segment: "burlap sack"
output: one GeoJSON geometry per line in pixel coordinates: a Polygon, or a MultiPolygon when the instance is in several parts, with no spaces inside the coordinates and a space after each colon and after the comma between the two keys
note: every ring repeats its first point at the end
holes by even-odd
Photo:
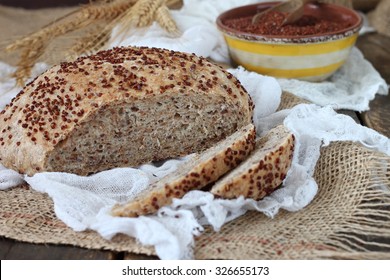
{"type": "Polygon", "coordinates": [[[342,5],[348,7],[352,7],[353,3],[352,5],[352,0],[323,0],[322,2],[335,4],[342,5]]]}
{"type": "Polygon", "coordinates": [[[375,10],[371,12],[368,16],[370,24],[380,33],[385,35],[390,36],[390,0],[382,0],[378,5],[375,10]]]}
{"type": "Polygon", "coordinates": [[[353,8],[359,10],[364,11],[368,11],[374,9],[376,6],[381,0],[353,0],[353,8]]]}
{"type": "MultiPolygon", "coordinates": [[[[319,192],[314,201],[304,210],[294,213],[282,211],[273,220],[257,212],[249,212],[240,218],[225,225],[219,233],[209,228],[196,240],[195,257],[199,259],[309,259],[332,258],[390,258],[390,157],[372,151],[357,144],[339,142],[322,149],[321,157],[316,167],[315,178],[319,186],[319,192]]],[[[121,235],[110,241],[104,240],[94,232],[74,232],[55,217],[52,202],[48,196],[31,190],[27,185],[0,192],[0,235],[17,240],[35,243],[67,244],[92,249],[104,249],[123,252],[141,253],[151,255],[155,254],[153,248],[141,247],[134,239],[121,235]]],[[[299,98],[285,92],[280,109],[291,107],[302,102],[299,98]]]]}
{"type": "Polygon", "coordinates": [[[371,151],[359,145],[348,142],[339,142],[322,149],[321,156],[316,168],[315,178],[319,186],[319,192],[313,202],[301,212],[293,213],[284,211],[280,213],[273,219],[269,219],[259,213],[251,212],[223,227],[221,231],[217,233],[209,230],[197,240],[196,257],[200,259],[214,258],[221,259],[320,259],[324,258],[371,259],[383,258],[390,259],[390,216],[389,171],[390,158],[371,151]]]}

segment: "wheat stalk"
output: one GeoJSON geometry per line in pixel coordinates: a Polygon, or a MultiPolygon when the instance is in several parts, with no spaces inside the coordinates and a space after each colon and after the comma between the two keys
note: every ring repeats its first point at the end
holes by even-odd
{"type": "Polygon", "coordinates": [[[164,0],[139,0],[133,7],[129,12],[128,17],[130,21],[130,22],[134,22],[137,27],[144,27],[149,25],[153,22],[154,18],[154,15],[157,9],[163,4],[164,0]]]}
{"type": "Polygon", "coordinates": [[[353,6],[352,0],[323,0],[322,2],[328,3],[341,5],[349,8],[352,8],[353,6]]]}
{"type": "Polygon", "coordinates": [[[177,8],[182,4],[182,0],[167,0],[161,1],[152,0],[142,1],[138,0],[136,4],[125,11],[119,16],[109,23],[102,31],[98,31],[90,36],[85,38],[77,45],[73,49],[73,56],[82,53],[88,53],[96,51],[103,47],[110,38],[111,32],[114,27],[118,26],[119,30],[118,34],[125,34],[127,30],[135,26],[141,27],[151,24],[154,19],[167,31],[175,36],[179,36],[180,33],[169,11],[168,7],[173,7],[177,8]],[[159,10],[162,6],[167,9],[162,14],[159,10]],[[166,17],[164,19],[160,16],[166,17]]]}
{"type": "Polygon", "coordinates": [[[112,20],[122,13],[122,12],[130,7],[137,0],[119,0],[109,3],[96,5],[90,4],[76,11],[66,15],[58,20],[46,26],[40,30],[14,42],[6,48],[7,51],[11,51],[28,46],[32,43],[38,40],[45,40],[50,39],[50,37],[54,38],[89,25],[99,20],[112,20]]]}
{"type": "Polygon", "coordinates": [[[111,32],[114,26],[119,25],[124,29],[130,28],[134,26],[140,27],[150,25],[155,18],[161,26],[167,30],[178,31],[173,27],[175,24],[168,11],[163,11],[157,12],[162,5],[177,5],[182,0],[95,0],[75,11],[66,15],[59,19],[47,25],[40,30],[14,42],[5,48],[8,51],[21,51],[17,69],[13,75],[16,79],[19,85],[23,85],[26,78],[30,76],[32,68],[38,59],[42,57],[51,41],[63,35],[95,25],[104,22],[106,26],[101,30],[96,30],[78,40],[70,52],[73,56],[98,50],[103,47],[110,37],[111,32]],[[161,17],[161,13],[168,17],[164,21],[161,17]]]}
{"type": "Polygon", "coordinates": [[[163,28],[169,33],[176,35],[180,35],[180,32],[168,9],[167,6],[163,5],[157,9],[155,18],[159,25],[163,28]]]}
{"type": "Polygon", "coordinates": [[[118,37],[127,33],[125,32],[135,26],[137,27],[141,27],[149,25],[155,20],[161,27],[169,32],[174,36],[179,36],[180,34],[175,22],[168,10],[167,5],[176,6],[183,1],[180,0],[139,0],[131,9],[127,10],[124,16],[119,19],[117,23],[118,29],[116,33],[116,38],[111,38],[120,41],[122,40],[118,37]],[[161,7],[166,7],[167,11],[166,11],[161,7]]]}
{"type": "Polygon", "coordinates": [[[110,31],[106,28],[100,26],[93,31],[89,32],[89,34],[80,39],[67,53],[66,56],[68,60],[72,60],[81,54],[89,54],[95,52],[99,50],[103,47],[110,37],[110,31]]]}
{"type": "Polygon", "coordinates": [[[6,47],[6,51],[14,51],[20,49],[21,51],[20,58],[15,72],[13,75],[16,79],[18,85],[23,85],[26,78],[30,76],[32,67],[34,66],[36,62],[44,53],[48,44],[54,39],[60,36],[85,27],[94,23],[100,20],[105,20],[109,21],[114,19],[120,15],[125,10],[135,3],[136,0],[118,0],[113,2],[105,1],[99,1],[98,4],[89,4],[76,11],[66,15],[58,20],[51,23],[40,30],[12,43],[12,44],[6,47]]]}
{"type": "Polygon", "coordinates": [[[31,49],[24,49],[20,55],[20,58],[17,64],[17,68],[13,75],[16,79],[18,85],[23,85],[26,78],[30,76],[32,67],[33,67],[35,63],[42,55],[47,45],[43,42],[45,41],[38,40],[36,41],[35,41],[33,45],[34,47],[31,49]]]}
{"type": "Polygon", "coordinates": [[[173,8],[179,8],[181,5],[183,1],[181,0],[165,0],[164,4],[168,7],[173,8]]]}

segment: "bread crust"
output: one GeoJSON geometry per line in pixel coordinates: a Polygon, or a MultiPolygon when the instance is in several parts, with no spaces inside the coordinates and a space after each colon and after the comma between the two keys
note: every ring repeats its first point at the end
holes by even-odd
{"type": "MultiPolygon", "coordinates": [[[[233,112],[229,111],[228,118],[238,120],[235,125],[224,131],[224,125],[220,128],[222,132],[216,136],[207,136],[192,142],[204,142],[203,147],[195,146],[195,149],[205,149],[237,129],[251,122],[253,107],[251,99],[237,79],[227,72],[203,58],[195,55],[154,48],[123,47],[100,52],[94,55],[80,58],[73,62],[63,63],[52,68],[39,76],[25,87],[0,114],[0,127],[2,131],[0,139],[0,161],[4,166],[29,175],[43,171],[62,171],[85,175],[102,170],[99,166],[105,169],[123,166],[134,166],[153,160],[160,160],[158,151],[140,162],[135,154],[129,155],[114,162],[109,161],[99,165],[97,158],[89,168],[85,153],[93,153],[95,147],[77,147],[74,163],[85,160],[85,164],[78,169],[72,169],[72,159],[65,159],[60,155],[55,155],[59,161],[55,167],[49,159],[51,154],[59,150],[74,134],[91,137],[82,133],[87,130],[90,121],[96,119],[99,113],[103,110],[123,105],[127,108],[132,108],[132,104],[137,103],[147,104],[152,100],[160,98],[166,100],[180,96],[188,96],[196,98],[217,97],[225,102],[228,109],[233,108],[233,112]]],[[[147,150],[148,146],[133,142],[130,135],[121,139],[123,146],[136,145],[147,150]]],[[[172,149],[172,157],[198,151],[189,149],[172,149]],[[180,150],[176,155],[173,150],[180,150]]],[[[114,126],[115,115],[111,115],[109,126],[114,126]]],[[[183,139],[172,139],[179,148],[183,139]]],[[[224,113],[221,108],[215,108],[221,118],[224,113]]],[[[217,131],[210,124],[204,130],[217,131]]],[[[111,151],[107,149],[106,154],[118,153],[118,150],[111,151]]],[[[148,117],[153,119],[156,114],[150,111],[148,117]]],[[[173,102],[169,111],[176,111],[173,102]]],[[[165,124],[168,132],[170,128],[169,124],[165,124]]],[[[157,122],[152,128],[157,127],[157,122]]],[[[72,141],[77,144],[77,139],[72,141]]],[[[99,139],[95,139],[98,145],[99,139]]],[[[104,131],[105,127],[99,128],[104,131]]]]}
{"type": "Polygon", "coordinates": [[[246,198],[251,198],[255,200],[259,200],[273,192],[276,188],[282,184],[291,165],[294,151],[295,136],[290,132],[282,125],[270,130],[264,137],[257,140],[256,147],[252,154],[235,169],[216,182],[210,191],[217,197],[228,199],[233,199],[242,196],[246,198]]]}
{"type": "Polygon", "coordinates": [[[196,155],[196,157],[178,168],[180,169],[173,174],[169,174],[149,187],[148,191],[143,192],[139,197],[123,205],[117,205],[112,210],[113,216],[120,216],[133,217],[155,213],[159,209],[163,206],[171,204],[173,198],[182,198],[188,191],[201,189],[211,183],[214,182],[224,174],[234,168],[248,156],[255,147],[255,140],[256,134],[254,126],[250,124],[218,143],[201,154],[196,155]]]}

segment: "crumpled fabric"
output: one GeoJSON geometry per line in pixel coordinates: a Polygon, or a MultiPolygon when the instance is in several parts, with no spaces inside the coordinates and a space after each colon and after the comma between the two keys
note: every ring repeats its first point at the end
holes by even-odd
{"type": "Polygon", "coordinates": [[[280,100],[281,90],[275,79],[248,72],[242,69],[230,70],[239,77],[244,85],[248,88],[256,106],[267,106],[267,100],[270,100],[269,107],[271,111],[267,114],[260,110],[254,112],[255,125],[259,136],[263,135],[271,128],[283,123],[296,137],[296,146],[292,165],[284,182],[284,187],[277,190],[269,196],[260,201],[241,198],[230,200],[216,199],[210,193],[201,191],[191,191],[181,199],[174,199],[172,205],[161,208],[157,214],[134,218],[123,218],[110,216],[110,210],[113,205],[125,202],[144,190],[152,182],[180,168],[180,164],[190,159],[193,155],[180,159],[166,161],[162,166],[144,165],[137,168],[118,168],[105,171],[86,177],[66,173],[46,172],[37,174],[31,177],[12,172],[5,177],[0,170],[0,181],[8,187],[15,186],[24,181],[28,183],[34,190],[46,193],[53,199],[55,213],[59,218],[76,231],[91,229],[96,231],[105,238],[110,239],[116,234],[121,233],[135,237],[141,244],[154,246],[159,257],[163,259],[188,259],[193,257],[194,237],[201,234],[205,225],[210,225],[218,231],[224,224],[244,214],[250,210],[259,211],[272,218],[282,209],[289,211],[299,211],[310,203],[317,193],[318,187],[313,177],[314,168],[320,153],[320,147],[334,141],[345,141],[349,140],[359,142],[366,146],[390,155],[390,142],[388,138],[368,128],[356,124],[352,118],[338,114],[330,107],[321,107],[317,105],[298,105],[292,109],[275,112],[280,100]],[[265,87],[254,87],[260,83],[265,87]]]}

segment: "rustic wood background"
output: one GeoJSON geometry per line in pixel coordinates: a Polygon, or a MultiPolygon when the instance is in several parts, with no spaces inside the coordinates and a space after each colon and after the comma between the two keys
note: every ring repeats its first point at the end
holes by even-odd
{"type": "Polygon", "coordinates": [[[54,7],[69,6],[88,3],[90,1],[88,0],[0,0],[0,5],[19,7],[23,7],[29,9],[33,9],[47,7],[54,7]]]}

